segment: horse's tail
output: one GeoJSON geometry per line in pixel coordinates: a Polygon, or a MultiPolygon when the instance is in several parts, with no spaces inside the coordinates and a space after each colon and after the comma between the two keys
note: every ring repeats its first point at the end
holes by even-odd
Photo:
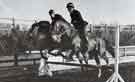
{"type": "Polygon", "coordinates": [[[108,52],[113,56],[111,57],[115,57],[115,52],[113,47],[108,47],[110,48],[106,48],[108,52]]]}

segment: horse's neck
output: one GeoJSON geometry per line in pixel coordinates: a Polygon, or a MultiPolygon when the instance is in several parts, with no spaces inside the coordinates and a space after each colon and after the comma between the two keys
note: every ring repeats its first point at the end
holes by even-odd
{"type": "Polygon", "coordinates": [[[38,29],[41,29],[39,27],[35,27],[32,33],[36,35],[38,34],[38,29]]]}
{"type": "Polygon", "coordinates": [[[55,26],[53,27],[59,30],[62,29],[66,30],[71,28],[71,26],[68,22],[60,20],[58,21],[56,21],[53,26],[55,26]]]}

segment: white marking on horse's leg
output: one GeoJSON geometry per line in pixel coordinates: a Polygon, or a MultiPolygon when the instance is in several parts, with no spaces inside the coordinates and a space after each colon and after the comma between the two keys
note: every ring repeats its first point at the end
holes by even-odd
{"type": "Polygon", "coordinates": [[[49,66],[46,62],[47,60],[43,58],[41,58],[40,61],[40,65],[38,69],[38,76],[42,76],[46,75],[52,77],[53,75],[52,71],[51,71],[49,66]]]}
{"type": "Polygon", "coordinates": [[[98,68],[98,78],[100,78],[102,74],[101,68],[98,68]]]}
{"type": "Polygon", "coordinates": [[[100,78],[102,74],[101,68],[101,64],[99,64],[97,65],[98,71],[98,78],[100,78]]]}

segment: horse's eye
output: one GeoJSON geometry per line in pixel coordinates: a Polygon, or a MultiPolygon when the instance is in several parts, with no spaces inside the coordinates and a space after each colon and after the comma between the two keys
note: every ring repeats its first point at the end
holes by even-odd
{"type": "Polygon", "coordinates": [[[89,34],[91,31],[88,31],[89,34]]]}

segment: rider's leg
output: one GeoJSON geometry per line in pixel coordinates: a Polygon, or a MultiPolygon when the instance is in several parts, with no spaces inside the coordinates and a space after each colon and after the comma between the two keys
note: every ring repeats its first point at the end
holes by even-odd
{"type": "Polygon", "coordinates": [[[83,31],[80,31],[79,34],[80,39],[81,37],[82,43],[82,44],[84,47],[87,46],[88,43],[86,39],[85,35],[83,31]]]}
{"type": "Polygon", "coordinates": [[[87,45],[88,43],[85,36],[84,30],[79,30],[79,37],[80,37],[82,41],[81,42],[81,52],[83,55],[84,60],[87,65],[88,63],[88,62],[86,58],[87,58],[85,55],[88,49],[87,45]]]}

